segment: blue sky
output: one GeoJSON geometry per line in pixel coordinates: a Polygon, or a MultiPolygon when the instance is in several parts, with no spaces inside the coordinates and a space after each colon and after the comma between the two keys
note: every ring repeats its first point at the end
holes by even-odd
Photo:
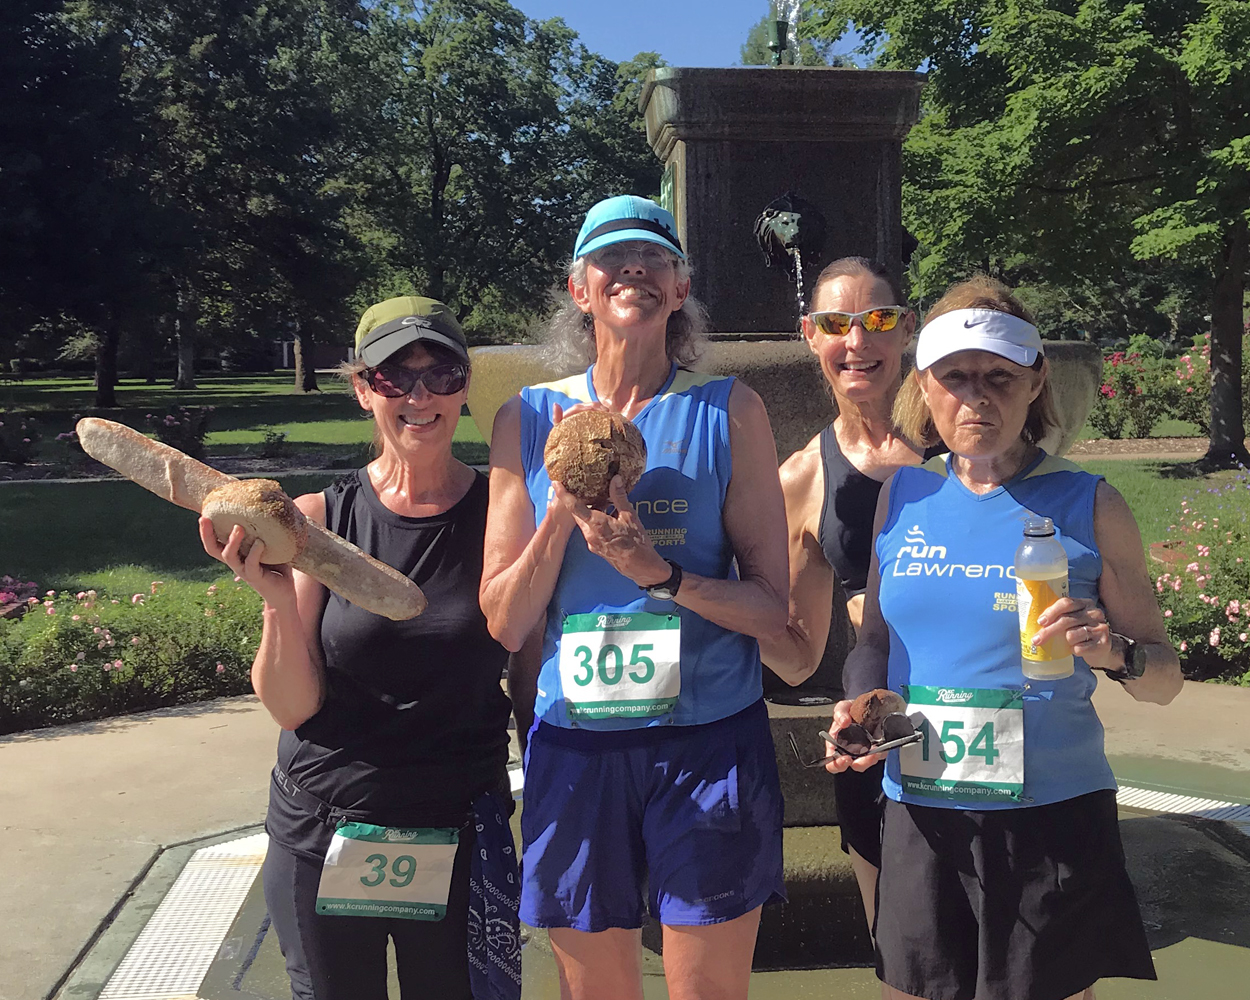
{"type": "MultiPolygon", "coordinates": [[[[559,16],[577,33],[588,48],[618,62],[631,58],[640,51],[656,51],[672,66],[723,67],[738,64],[741,46],[752,26],[771,9],[768,0],[630,0],[625,4],[599,0],[511,0],[514,5],[536,20],[559,16]]],[[[849,50],[851,44],[844,42],[837,47],[839,51],[849,50]]]]}

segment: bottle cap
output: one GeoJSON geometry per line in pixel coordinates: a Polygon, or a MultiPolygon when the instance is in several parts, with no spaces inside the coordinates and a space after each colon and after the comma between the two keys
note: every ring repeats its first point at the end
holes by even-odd
{"type": "Polygon", "coordinates": [[[1052,518],[1031,514],[1024,519],[1024,535],[1028,537],[1038,537],[1053,536],[1055,532],[1052,518]]]}

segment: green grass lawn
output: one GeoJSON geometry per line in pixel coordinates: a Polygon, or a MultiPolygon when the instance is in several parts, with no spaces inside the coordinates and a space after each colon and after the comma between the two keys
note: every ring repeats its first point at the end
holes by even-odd
{"type": "MultiPolygon", "coordinates": [[[[95,589],[128,592],[142,591],[154,577],[200,582],[220,579],[224,570],[201,551],[193,515],[128,482],[61,484],[20,483],[0,486],[0,573],[36,581],[42,589],[95,589]]],[[[1104,475],[1123,494],[1138,518],[1145,544],[1165,539],[1183,498],[1233,475],[1225,472],[1201,479],[1175,477],[1179,462],[1101,459],[1080,463],[1087,470],[1104,475]]],[[[332,480],[324,476],[278,476],[286,491],[293,495],[320,490],[332,480]]]]}
{"type": "Polygon", "coordinates": [[[1180,475],[1186,466],[1182,462],[1135,459],[1095,459],[1073,458],[1081,467],[1091,472],[1103,475],[1125,498],[1137,519],[1145,545],[1168,539],[1168,526],[1176,523],[1182,499],[1191,498],[1206,488],[1226,482],[1235,476],[1236,472],[1222,472],[1203,477],[1188,477],[1180,475]]]}
{"type": "MultiPolygon", "coordinates": [[[[1151,432],[1150,436],[1154,438],[1177,437],[1198,437],[1202,435],[1197,425],[1190,422],[1173,418],[1165,418],[1155,425],[1151,432]]],[[[1087,421],[1076,440],[1087,440],[1098,439],[1103,436],[1093,429],[1087,421]]]]}
{"type": "MultiPolygon", "coordinates": [[[[75,453],[55,439],[56,435],[72,429],[76,415],[98,415],[146,431],[146,413],[164,413],[173,405],[215,406],[206,440],[210,456],[255,453],[267,429],[285,433],[288,451],[316,451],[333,459],[363,461],[362,447],[372,439],[372,425],[341,381],[335,377],[320,376],[323,392],[305,393],[295,390],[291,373],[281,372],[271,375],[199,376],[196,390],[176,391],[168,384],[149,385],[140,379],[124,379],[118,384],[118,408],[100,409],[93,407],[94,390],[90,379],[30,379],[16,385],[0,385],[0,410],[19,410],[36,415],[44,437],[40,445],[40,460],[70,460],[75,453]]],[[[487,449],[472,419],[462,415],[456,430],[454,448],[458,458],[473,465],[487,461],[487,449]]]]}

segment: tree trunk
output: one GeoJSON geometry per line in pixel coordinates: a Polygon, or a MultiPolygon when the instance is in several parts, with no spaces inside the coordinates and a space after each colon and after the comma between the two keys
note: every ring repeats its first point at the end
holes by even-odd
{"type": "Polygon", "coordinates": [[[139,338],[136,363],[137,375],[149,385],[156,384],[156,362],[157,348],[160,332],[166,321],[166,316],[162,315],[156,318],[151,329],[146,326],[146,316],[139,321],[145,323],[144,332],[139,338]]]}
{"type": "Polygon", "coordinates": [[[177,295],[177,304],[174,319],[174,330],[176,346],[176,372],[174,389],[187,390],[196,388],[194,369],[195,344],[194,339],[194,319],[191,313],[186,294],[180,289],[177,295]]]}
{"type": "Polygon", "coordinates": [[[1211,347],[1210,444],[1202,463],[1205,468],[1234,468],[1239,463],[1250,465],[1250,458],[1245,447],[1245,430],[1242,405],[1242,383],[1243,298],[1247,265],[1250,260],[1250,238],[1244,218],[1239,218],[1225,231],[1222,252],[1217,262],[1211,314],[1211,347]]]}
{"type": "Polygon", "coordinates": [[[95,407],[110,408],[117,406],[115,390],[117,379],[117,358],[120,335],[118,325],[112,316],[108,316],[100,335],[96,353],[95,378],[96,393],[95,407]]]}
{"type": "Polygon", "coordinates": [[[313,331],[296,320],[295,325],[294,356],[295,362],[295,385],[303,392],[320,391],[316,378],[313,343],[314,343],[313,331]]]}

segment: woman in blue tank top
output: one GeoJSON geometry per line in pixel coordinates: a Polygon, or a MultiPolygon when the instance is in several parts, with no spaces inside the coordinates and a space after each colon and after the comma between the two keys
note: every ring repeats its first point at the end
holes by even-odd
{"type": "MultiPolygon", "coordinates": [[[[881,491],[861,634],[846,664],[847,698],[884,686],[902,695],[925,739],[888,755],[875,940],[884,996],[992,1000],[1092,1000],[1094,982],[1103,977],[1154,978],[1153,964],[1120,845],[1113,778],[1103,751],[1102,729],[1090,700],[1096,669],[1119,681],[1135,699],[1166,704],[1180,691],[1181,675],[1150,585],[1138,528],[1123,498],[1102,479],[1047,454],[1038,443],[1054,425],[1041,338],[1020,302],[1000,283],[982,277],[953,287],[931,310],[917,343],[916,368],[899,393],[894,412],[900,430],[920,443],[946,442],[951,454],[896,472],[881,491]],[[1027,513],[1049,517],[1068,558],[1069,591],[1037,615],[1036,647],[1055,640],[1075,657],[1075,673],[1057,680],[1024,679],[1013,563],[1027,513]]],[[[830,770],[867,769],[879,757],[834,760],[830,770]]],[[[849,700],[835,706],[834,731],[849,723],[849,700]]]]}
{"type": "Polygon", "coordinates": [[[577,238],[568,286],[571,299],[555,322],[575,375],[524,390],[498,411],[491,442],[491,500],[481,598],[492,634],[513,651],[541,632],[542,654],[527,752],[523,814],[522,921],[549,930],[565,996],[578,1000],[642,1000],[640,933],[645,908],[662,924],[666,972],[673,996],[712,995],[745,1000],[761,906],[782,898],[780,789],[762,690],[757,638],[783,629],[786,618],[785,518],[771,430],[759,396],[736,380],[697,375],[683,367],[695,358],[702,321],[689,295],[689,269],[670,213],[647,199],[621,195],[593,206],[577,238]],[[647,445],[646,469],[628,497],[616,476],[608,510],[589,509],[547,476],[542,455],[548,432],[568,413],[589,407],[608,407],[633,420],[647,445]]]}

